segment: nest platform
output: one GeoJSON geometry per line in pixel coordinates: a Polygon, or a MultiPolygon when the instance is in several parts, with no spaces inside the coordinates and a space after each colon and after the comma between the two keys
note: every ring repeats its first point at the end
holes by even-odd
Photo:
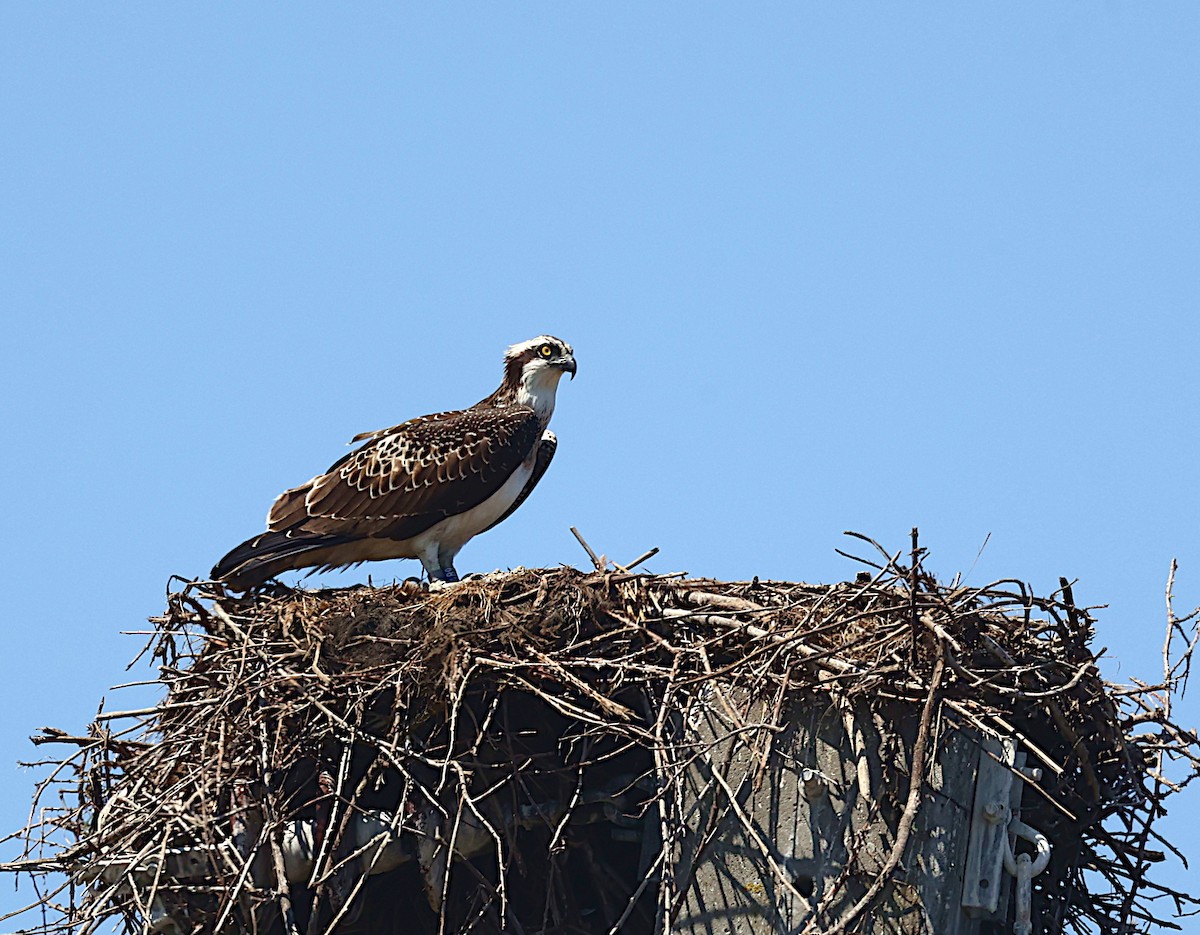
{"type": "MultiPolygon", "coordinates": [[[[1168,668],[1161,685],[1115,686],[1102,680],[1091,646],[1093,620],[1066,588],[1044,599],[1013,582],[977,588],[945,586],[882,552],[873,569],[834,586],[563,569],[500,572],[433,592],[418,584],[229,596],[213,583],[188,583],[171,596],[145,651],[157,664],[164,697],[153,709],[102,713],[84,737],[46,729],[34,741],[68,746],[40,786],[22,857],[3,868],[34,876],[42,895],[32,932],[259,932],[274,935],[379,933],[852,932],[967,933],[1012,930],[1013,882],[980,859],[980,810],[1000,808],[1000,849],[1010,817],[1038,830],[1049,844],[1049,864],[1032,882],[1032,911],[1039,932],[1143,930],[1197,904],[1154,881],[1154,868],[1169,848],[1152,827],[1171,791],[1197,772],[1197,738],[1170,723],[1170,694],[1184,670],[1168,668]],[[976,800],[987,771],[1003,786],[1002,802],[976,800]],[[1169,760],[1187,776],[1166,779],[1169,760]]],[[[1172,619],[1174,639],[1188,642],[1183,622],[1172,619]]]]}

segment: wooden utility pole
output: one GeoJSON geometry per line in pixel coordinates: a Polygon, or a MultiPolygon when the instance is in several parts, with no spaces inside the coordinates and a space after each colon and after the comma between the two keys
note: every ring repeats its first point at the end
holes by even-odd
{"type": "Polygon", "coordinates": [[[690,804],[686,835],[679,846],[677,879],[685,880],[673,931],[690,935],[762,935],[839,932],[968,935],[993,931],[1008,918],[1012,876],[1003,869],[1003,849],[1009,845],[1009,820],[1019,813],[1023,784],[1013,741],[945,723],[918,794],[910,830],[900,854],[895,851],[907,800],[896,795],[895,777],[911,777],[918,724],[912,719],[887,722],[862,703],[833,707],[824,702],[796,706],[789,728],[772,738],[770,756],[741,741],[754,718],[737,716],[737,705],[710,704],[699,734],[717,745],[711,754],[689,771],[690,804]],[[707,768],[711,762],[729,763],[723,776],[707,768]]]}

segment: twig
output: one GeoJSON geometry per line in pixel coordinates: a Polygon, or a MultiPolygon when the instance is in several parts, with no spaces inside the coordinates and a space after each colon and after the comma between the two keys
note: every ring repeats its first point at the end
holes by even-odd
{"type": "Polygon", "coordinates": [[[600,559],[576,528],[577,527],[571,526],[570,531],[587,553],[596,571],[603,572],[606,566],[604,562],[600,559]]]}

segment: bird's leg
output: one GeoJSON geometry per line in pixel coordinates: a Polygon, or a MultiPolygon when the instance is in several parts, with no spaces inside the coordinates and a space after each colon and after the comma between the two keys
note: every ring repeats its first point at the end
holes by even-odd
{"type": "Polygon", "coordinates": [[[431,542],[418,556],[431,585],[436,582],[457,581],[457,576],[448,580],[444,575],[444,569],[448,566],[453,574],[452,561],[444,560],[438,553],[437,545],[431,542]]]}
{"type": "Polygon", "coordinates": [[[430,582],[429,587],[430,591],[437,591],[449,587],[450,585],[459,581],[458,575],[452,565],[437,569],[429,573],[430,582]]]}
{"type": "Polygon", "coordinates": [[[438,580],[448,583],[454,583],[460,580],[457,572],[454,567],[454,559],[459,550],[459,547],[439,547],[437,559],[437,567],[436,576],[438,580]]]}

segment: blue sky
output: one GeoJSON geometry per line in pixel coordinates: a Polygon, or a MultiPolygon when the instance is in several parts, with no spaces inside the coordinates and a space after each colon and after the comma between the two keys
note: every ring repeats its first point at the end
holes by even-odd
{"type": "MultiPolygon", "coordinates": [[[[82,730],[107,686],[146,675],[122,671],[141,643],[121,635],[161,609],[168,575],[196,576],[260,525],[273,496],[331,464],[353,434],[477,400],[495,388],[503,346],[547,330],[575,344],[580,376],[559,393],[559,455],[536,494],[514,518],[463,550],[459,571],[581,562],[570,524],[618,560],[660,546],[654,570],[832,582],[856,570],[833,551],[852,528],[900,549],[916,524],[942,576],[1022,577],[1047,592],[1066,574],[1083,602],[1104,605],[1098,635],[1111,677],[1157,677],[1168,561],[1179,558],[1178,605],[1200,603],[1196,413],[1200,221],[1200,6],[1110,3],[545,4],[6,4],[0,8],[0,275],[5,323],[3,488],[8,492],[0,615],[0,826],[21,824],[33,778],[10,764],[35,754],[24,738],[43,723],[82,730]]],[[[1174,836],[1199,858],[1195,793],[1170,816],[1174,836]]],[[[415,563],[370,568],[376,579],[415,573],[415,563]]],[[[1185,722],[1200,722],[1195,695],[1178,709],[1185,722]]],[[[122,692],[109,706],[136,706],[136,692],[122,692]]]]}

